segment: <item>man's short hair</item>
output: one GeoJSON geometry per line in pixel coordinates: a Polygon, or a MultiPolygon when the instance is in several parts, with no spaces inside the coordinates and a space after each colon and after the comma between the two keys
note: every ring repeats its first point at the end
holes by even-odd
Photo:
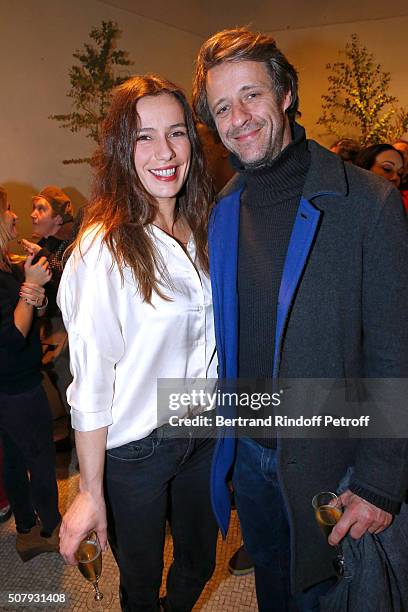
{"type": "Polygon", "coordinates": [[[207,100],[206,83],[207,74],[210,69],[225,62],[255,61],[264,63],[271,77],[273,87],[279,103],[289,91],[292,97],[291,103],[286,112],[291,123],[293,123],[298,112],[298,79],[296,71],[276,45],[275,41],[272,37],[259,33],[250,31],[244,28],[236,28],[221,31],[215,34],[202,45],[198,55],[193,83],[193,106],[196,116],[211,129],[216,128],[207,100]]]}

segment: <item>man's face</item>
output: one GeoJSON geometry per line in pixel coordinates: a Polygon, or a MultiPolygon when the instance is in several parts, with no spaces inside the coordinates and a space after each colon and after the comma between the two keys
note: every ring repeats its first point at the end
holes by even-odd
{"type": "Polygon", "coordinates": [[[404,180],[406,180],[408,176],[408,144],[398,142],[392,145],[403,154],[404,160],[404,180]]]}
{"type": "Polygon", "coordinates": [[[33,200],[33,209],[31,215],[33,231],[33,236],[41,238],[53,235],[57,232],[61,225],[62,221],[60,215],[55,216],[52,207],[46,199],[41,197],[35,197],[33,200]]]}
{"type": "Polygon", "coordinates": [[[291,93],[286,94],[282,100],[278,102],[268,70],[264,63],[252,61],[231,62],[227,61],[209,70],[207,77],[206,87],[208,104],[214,119],[220,137],[225,146],[237,156],[245,166],[254,168],[268,165],[291,140],[291,132],[289,122],[285,111],[291,103],[291,93]]]}

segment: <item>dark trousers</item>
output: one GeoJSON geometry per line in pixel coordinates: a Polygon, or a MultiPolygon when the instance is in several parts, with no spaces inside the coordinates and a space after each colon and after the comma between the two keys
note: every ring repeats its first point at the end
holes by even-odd
{"type": "Polygon", "coordinates": [[[257,599],[260,612],[309,612],[319,609],[319,598],[334,584],[335,579],[322,582],[295,597],[291,595],[290,582],[290,531],[285,506],[277,476],[276,449],[265,448],[253,440],[246,438],[237,440],[237,453],[233,476],[235,499],[242,530],[245,547],[254,563],[257,599]]]}
{"type": "Polygon", "coordinates": [[[4,483],[3,470],[4,459],[3,458],[3,449],[1,441],[1,436],[0,439],[0,511],[8,505],[8,499],[6,495],[4,483]]]}
{"type": "Polygon", "coordinates": [[[31,528],[35,523],[38,514],[43,530],[52,532],[61,519],[58,507],[58,492],[55,471],[55,452],[52,434],[52,422],[48,402],[43,387],[39,386],[34,389],[17,395],[0,394],[0,429],[4,450],[4,484],[15,519],[17,527],[23,529],[31,528]]]}
{"type": "Polygon", "coordinates": [[[122,609],[128,612],[155,612],[159,610],[159,592],[162,578],[166,517],[170,523],[174,548],[174,558],[167,579],[166,609],[175,612],[190,612],[214,570],[216,550],[217,529],[210,502],[210,472],[214,441],[207,439],[194,439],[188,431],[183,439],[166,436],[172,428],[164,425],[145,438],[108,451],[106,465],[105,480],[108,509],[108,528],[111,545],[120,570],[120,582],[122,609]]]}

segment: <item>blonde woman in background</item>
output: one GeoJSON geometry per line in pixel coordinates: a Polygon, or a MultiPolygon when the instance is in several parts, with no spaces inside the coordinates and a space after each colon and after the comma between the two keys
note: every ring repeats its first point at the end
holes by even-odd
{"type": "Polygon", "coordinates": [[[51,416],[47,399],[41,384],[41,347],[36,316],[44,312],[46,305],[44,286],[51,278],[48,262],[44,257],[32,266],[33,255],[26,258],[23,268],[10,262],[7,244],[17,236],[17,215],[11,210],[6,191],[0,187],[0,410],[0,432],[4,447],[4,478],[6,490],[16,523],[17,535],[16,546],[22,560],[26,561],[43,552],[58,552],[58,533],[60,518],[58,507],[58,493],[55,474],[55,452],[53,443],[51,416]]]}

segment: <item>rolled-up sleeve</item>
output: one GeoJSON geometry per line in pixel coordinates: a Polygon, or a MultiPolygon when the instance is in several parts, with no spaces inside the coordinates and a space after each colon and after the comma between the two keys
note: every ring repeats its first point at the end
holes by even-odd
{"type": "Polygon", "coordinates": [[[124,354],[124,343],[119,315],[120,283],[119,275],[106,246],[102,245],[100,238],[91,235],[85,237],[80,249],[75,249],[68,261],[61,280],[58,296],[58,301],[68,333],[70,352],[70,364],[73,381],[67,391],[67,400],[71,407],[72,428],[81,431],[90,431],[112,424],[112,406],[114,401],[116,365],[124,354]]]}

